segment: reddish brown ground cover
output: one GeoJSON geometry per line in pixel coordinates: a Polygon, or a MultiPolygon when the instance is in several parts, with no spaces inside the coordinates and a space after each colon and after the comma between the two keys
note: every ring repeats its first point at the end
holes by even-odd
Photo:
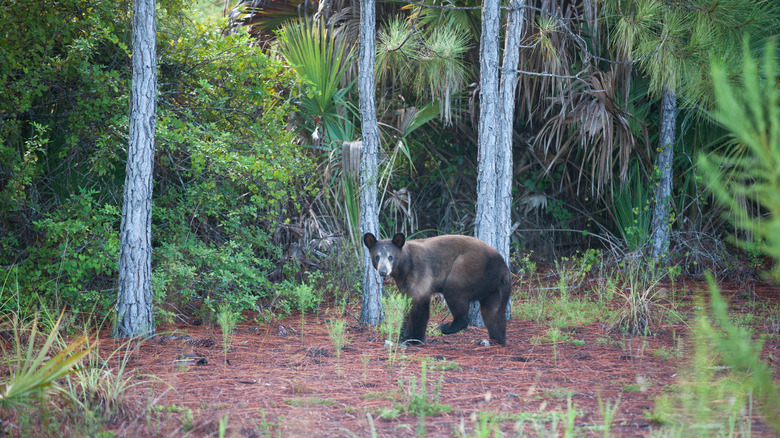
{"type": "MultiPolygon", "coordinates": [[[[158,336],[142,342],[129,358],[128,367],[134,369],[140,383],[144,374],[156,376],[152,384],[143,383],[130,390],[127,403],[138,407],[154,403],[151,413],[126,416],[115,424],[115,431],[124,436],[204,436],[218,433],[220,418],[227,416],[227,436],[371,436],[372,429],[380,436],[416,436],[421,426],[428,436],[454,436],[457,428],[463,427],[472,437],[477,413],[488,412],[506,420],[498,423],[502,433],[515,437],[518,420],[525,419],[523,432],[536,436],[531,419],[551,418],[549,412],[567,412],[567,392],[580,415],[574,420],[579,434],[601,436],[603,432],[594,428],[604,423],[597,399],[620,404],[611,430],[617,436],[647,436],[656,427],[647,413],[652,412],[655,398],[673,385],[681,364],[677,352],[690,353],[686,323],[664,324],[651,336],[632,338],[606,332],[601,321],[588,326],[564,330],[575,343],[550,343],[537,340],[550,328],[533,322],[513,320],[508,325],[507,346],[481,346],[476,343],[487,336],[484,329],[471,328],[451,336],[430,336],[426,345],[407,347],[391,361],[388,349],[373,328],[359,327],[351,316],[347,316],[349,344],[337,359],[328,334],[328,319],[339,317],[336,310],[328,307],[304,318],[294,315],[279,321],[280,325],[259,325],[246,313],[247,322],[239,323],[225,364],[220,327],[208,324],[175,324],[158,327],[158,336]],[[452,411],[420,420],[416,416],[403,414],[392,420],[379,419],[378,412],[401,399],[399,379],[408,385],[413,378],[420,382],[421,361],[428,358],[427,384],[430,394],[440,381],[440,403],[452,406],[452,411]]],[[[754,299],[780,304],[780,290],[776,286],[758,285],[754,299]]],[[[770,362],[780,357],[780,342],[776,333],[765,342],[764,357],[770,362]]],[[[725,285],[723,294],[731,299],[732,308],[737,308],[747,298],[739,286],[725,285]]],[[[754,412],[753,436],[771,435],[754,412]]],[[[691,315],[693,299],[686,295],[680,313],[691,315]]],[[[105,339],[100,350],[110,352],[118,341],[105,339]]],[[[692,291],[704,285],[692,284],[683,288],[692,291]]],[[[438,322],[447,315],[434,315],[431,320],[438,322]]]]}

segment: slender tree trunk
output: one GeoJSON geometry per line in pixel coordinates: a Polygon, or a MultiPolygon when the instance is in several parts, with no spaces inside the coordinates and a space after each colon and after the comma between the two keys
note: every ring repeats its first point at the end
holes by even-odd
{"type": "MultiPolygon", "coordinates": [[[[515,109],[515,100],[517,85],[517,73],[521,38],[523,30],[523,25],[525,0],[511,0],[509,5],[511,9],[507,15],[507,20],[503,63],[500,86],[500,100],[501,104],[500,119],[500,134],[496,165],[497,169],[496,215],[497,215],[494,246],[502,256],[508,266],[510,261],[510,236],[512,225],[511,207],[512,203],[513,157],[513,125],[515,109]]],[[[506,309],[506,316],[508,320],[511,312],[511,300],[506,309]]]]}
{"type": "Polygon", "coordinates": [[[156,55],[156,19],[155,0],[135,0],[133,19],[133,70],[130,111],[129,142],[121,226],[121,245],[120,250],[116,337],[132,337],[154,334],[153,301],[151,278],[151,258],[152,252],[151,235],[152,192],[157,86],[156,55]]]}
{"type": "MultiPolygon", "coordinates": [[[[375,55],[375,0],[367,0],[361,3],[360,18],[359,75],[358,79],[359,95],[359,107],[361,116],[363,145],[361,157],[360,198],[361,235],[370,232],[379,237],[377,189],[379,137],[375,99],[374,61],[375,55]]],[[[359,321],[361,325],[377,325],[382,321],[383,313],[381,298],[382,292],[382,283],[371,262],[367,248],[363,247],[363,287],[361,313],[359,321]]]]}
{"type": "Polygon", "coordinates": [[[651,254],[654,260],[665,264],[668,254],[671,224],[672,183],[673,159],[673,149],[675,141],[676,109],[676,95],[674,91],[666,90],[662,97],[661,124],[659,142],[659,152],[656,163],[659,174],[659,179],[655,194],[655,201],[651,225],[651,254]]]}
{"type": "MultiPolygon", "coordinates": [[[[479,101],[480,115],[478,133],[478,168],[475,236],[497,249],[498,236],[502,227],[499,222],[501,215],[497,201],[497,195],[499,191],[499,173],[503,167],[499,164],[499,147],[501,124],[501,116],[499,112],[499,41],[500,19],[500,0],[484,0],[482,8],[482,29],[480,41],[480,97],[479,101]]],[[[473,302],[470,308],[470,321],[473,326],[484,326],[479,310],[478,303],[473,302]]]]}

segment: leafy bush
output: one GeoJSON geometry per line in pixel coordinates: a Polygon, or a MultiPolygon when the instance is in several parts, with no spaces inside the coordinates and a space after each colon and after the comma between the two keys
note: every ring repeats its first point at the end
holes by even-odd
{"type": "Polygon", "coordinates": [[[113,278],[117,272],[116,262],[119,253],[118,224],[120,214],[116,207],[108,203],[99,205],[95,198],[99,195],[94,191],[87,191],[66,200],[60,208],[45,214],[43,218],[34,222],[34,230],[40,236],[35,245],[28,248],[26,255],[11,268],[12,277],[21,282],[20,301],[36,303],[40,301],[54,305],[58,309],[67,304],[76,313],[83,311],[90,313],[94,308],[107,309],[116,298],[113,278]],[[36,291],[28,296],[28,291],[36,291]]]}
{"type": "Polygon", "coordinates": [[[130,71],[126,40],[130,39],[128,3],[112,4],[90,0],[64,0],[55,6],[42,0],[6,4],[0,21],[4,33],[0,38],[0,83],[5,91],[0,98],[0,230],[0,265],[6,266],[19,290],[15,298],[21,305],[47,301],[60,306],[70,303],[76,311],[105,306],[111,301],[113,277],[116,273],[119,187],[123,147],[126,129],[130,71]]]}
{"type": "Polygon", "coordinates": [[[198,296],[227,301],[237,309],[254,309],[258,298],[272,299],[276,292],[268,279],[282,253],[272,237],[273,231],[299,210],[301,201],[314,192],[306,177],[313,173],[312,162],[294,141],[293,135],[285,130],[285,117],[293,108],[282,94],[297,84],[294,74],[279,63],[250,47],[239,37],[222,37],[217,26],[194,24],[189,28],[168,34],[160,45],[164,60],[160,70],[169,72],[167,83],[161,84],[161,94],[175,96],[159,111],[158,136],[160,150],[158,196],[155,204],[153,230],[160,249],[155,257],[154,274],[158,301],[170,296],[186,299],[198,296]]]}
{"type": "MultiPolygon", "coordinates": [[[[43,1],[15,2],[0,19],[4,29],[1,51],[0,80],[8,91],[0,100],[0,265],[10,267],[6,277],[14,282],[19,292],[3,305],[32,309],[41,301],[58,309],[68,305],[76,312],[95,310],[104,315],[111,312],[115,298],[121,201],[127,133],[127,112],[131,73],[129,64],[130,10],[107,3],[90,0],[66,0],[54,8],[46,7],[43,1]]],[[[227,300],[241,309],[254,309],[257,298],[272,298],[275,294],[269,279],[282,253],[272,233],[296,214],[307,197],[314,194],[309,176],[313,174],[312,162],[286,129],[286,118],[293,108],[287,94],[299,86],[294,72],[249,45],[239,36],[222,37],[218,23],[191,23],[162,9],[158,35],[159,83],[153,222],[153,274],[156,305],[170,299],[185,301],[198,297],[227,300]]]]}

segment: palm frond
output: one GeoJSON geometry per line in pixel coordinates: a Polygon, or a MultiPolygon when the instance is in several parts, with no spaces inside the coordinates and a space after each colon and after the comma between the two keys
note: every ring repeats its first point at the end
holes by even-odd
{"type": "Polygon", "coordinates": [[[301,95],[300,104],[304,114],[312,119],[320,118],[323,122],[325,143],[330,146],[331,142],[337,140],[347,141],[351,139],[352,130],[344,112],[346,105],[345,93],[351,84],[345,87],[343,81],[354,52],[353,47],[342,44],[335,36],[332,30],[321,26],[302,23],[289,23],[282,28],[279,47],[286,60],[304,80],[308,86],[308,92],[301,95]]]}
{"type": "Polygon", "coordinates": [[[632,132],[628,118],[631,116],[616,103],[614,98],[617,88],[615,71],[603,72],[599,71],[589,77],[589,86],[575,84],[574,92],[568,93],[561,105],[565,109],[549,119],[535,141],[544,148],[545,153],[549,153],[554,145],[560,145],[554,152],[556,157],[549,165],[547,171],[562,157],[568,155],[573,147],[580,145],[586,149],[580,169],[590,169],[590,178],[594,182],[593,191],[600,194],[612,177],[616,164],[619,170],[620,179],[625,181],[630,156],[637,146],[637,142],[632,132]]]}

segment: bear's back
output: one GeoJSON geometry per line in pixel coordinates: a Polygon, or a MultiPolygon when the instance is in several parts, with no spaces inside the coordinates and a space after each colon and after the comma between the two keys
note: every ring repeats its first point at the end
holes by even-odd
{"type": "Polygon", "coordinates": [[[416,253],[415,256],[423,257],[429,260],[438,260],[444,262],[452,260],[462,256],[478,257],[481,259],[494,261],[499,260],[503,261],[503,257],[493,248],[483,241],[474,237],[462,235],[444,235],[429,238],[410,240],[406,244],[412,252],[416,253]]]}

